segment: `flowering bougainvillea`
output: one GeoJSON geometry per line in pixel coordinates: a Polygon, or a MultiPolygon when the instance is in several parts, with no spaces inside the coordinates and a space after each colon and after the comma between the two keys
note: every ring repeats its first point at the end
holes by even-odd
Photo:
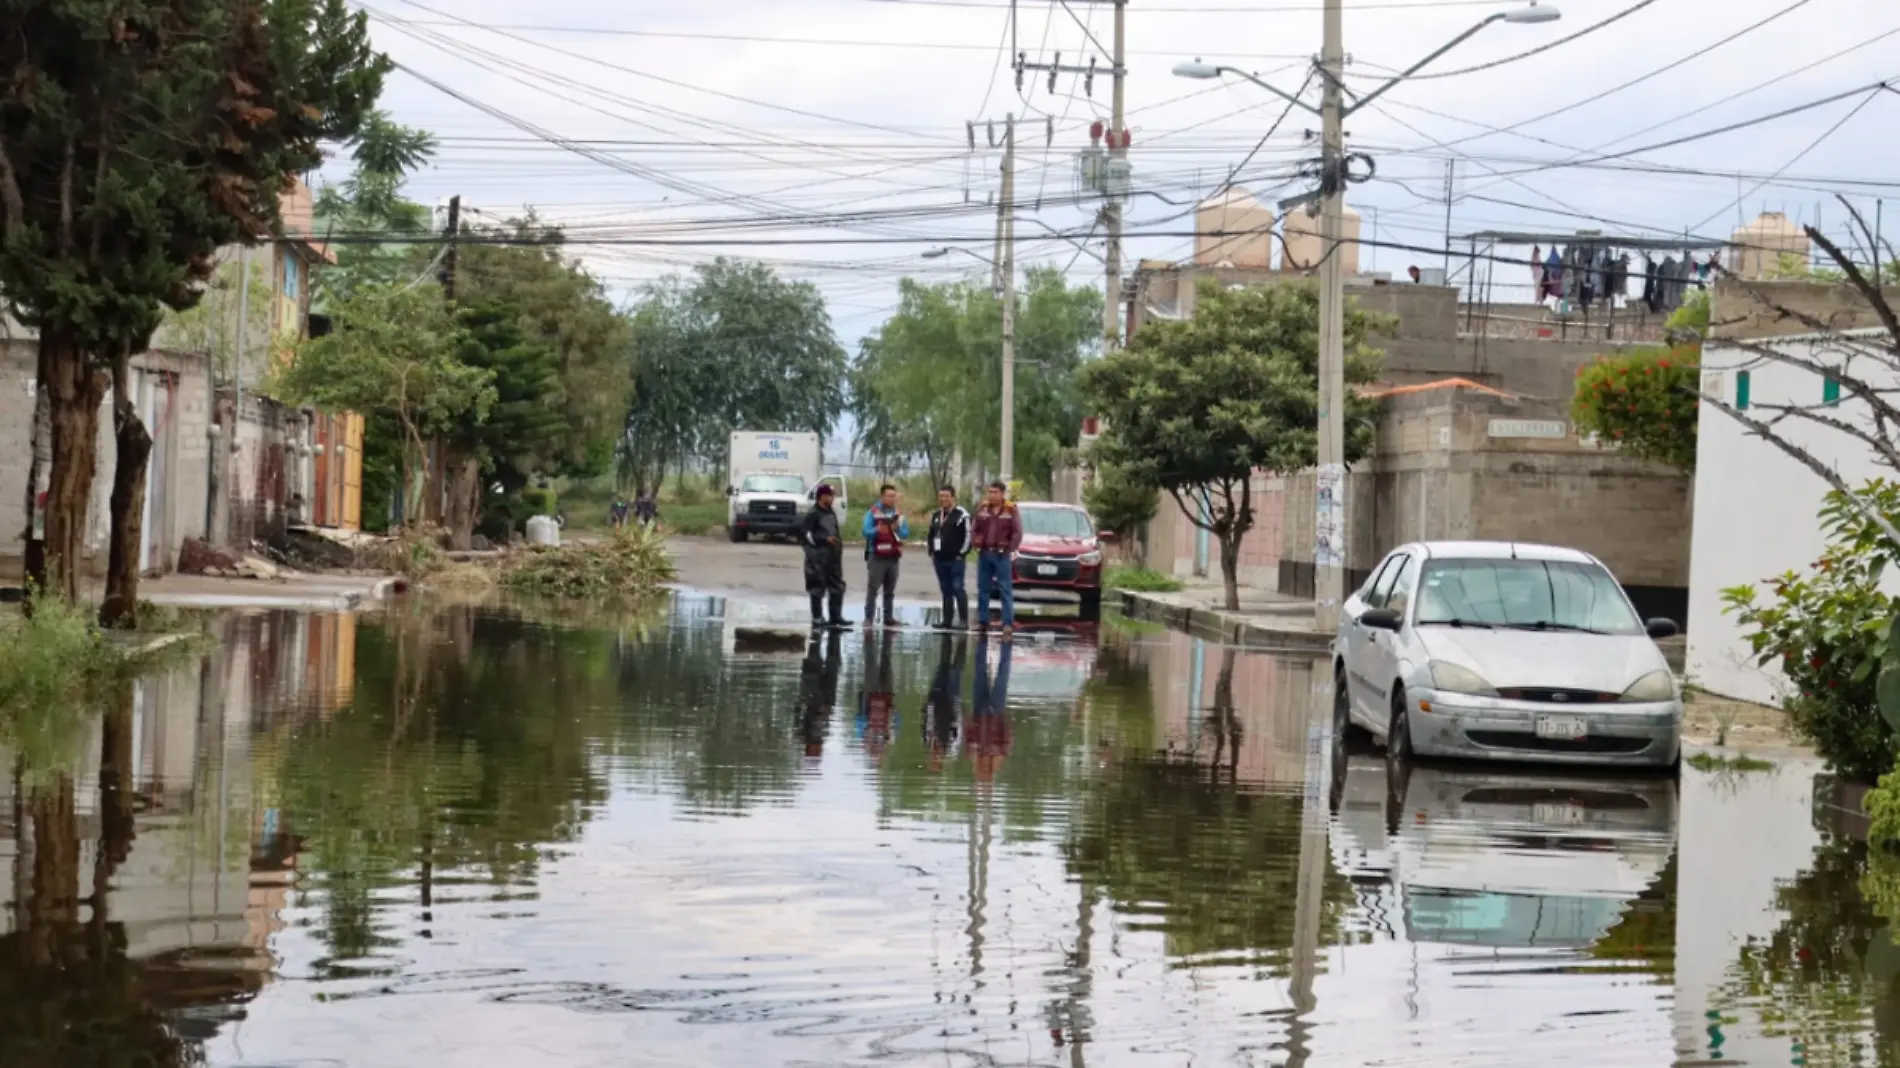
{"type": "Polygon", "coordinates": [[[1673,348],[1643,348],[1612,356],[1603,356],[1579,369],[1571,414],[1579,432],[1596,434],[1600,440],[1628,454],[1668,464],[1689,472],[1695,466],[1699,372],[1699,345],[1686,345],[1673,348]]]}

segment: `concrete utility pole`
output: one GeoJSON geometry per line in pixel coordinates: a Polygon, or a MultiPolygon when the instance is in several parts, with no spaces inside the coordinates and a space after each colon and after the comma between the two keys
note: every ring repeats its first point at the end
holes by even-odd
{"type": "MultiPolygon", "coordinates": [[[[1122,325],[1121,307],[1123,204],[1111,189],[1105,198],[1104,218],[1107,234],[1105,291],[1104,296],[1104,351],[1115,349],[1121,341],[1122,325]]],[[[1127,0],[1114,0],[1113,15],[1112,97],[1110,138],[1110,159],[1125,160],[1128,141],[1125,131],[1125,16],[1127,0]]]]}
{"type": "Polygon", "coordinates": [[[449,199],[445,232],[446,247],[441,268],[440,281],[446,300],[452,304],[455,296],[457,261],[457,247],[459,235],[460,195],[454,195],[449,199]]]}
{"type": "Polygon", "coordinates": [[[1001,257],[998,265],[1001,284],[1001,409],[1000,478],[1006,484],[1012,483],[1014,475],[1014,381],[1015,343],[1014,284],[1015,164],[1016,122],[1012,112],[1005,119],[1005,139],[999,207],[1002,237],[1001,257]]]}
{"type": "Polygon", "coordinates": [[[1341,250],[1343,201],[1343,0],[1326,0],[1323,18],[1323,40],[1320,61],[1323,92],[1321,111],[1322,139],[1321,261],[1318,336],[1318,473],[1316,486],[1315,583],[1316,626],[1323,634],[1335,631],[1344,594],[1345,562],[1337,549],[1344,544],[1345,491],[1343,430],[1345,406],[1343,331],[1344,276],[1341,250]]]}
{"type": "MultiPolygon", "coordinates": [[[[1319,66],[1323,82],[1322,104],[1318,109],[1246,71],[1196,60],[1175,65],[1174,74],[1189,79],[1215,79],[1232,73],[1299,107],[1318,112],[1322,121],[1321,185],[1319,190],[1321,247],[1318,340],[1318,435],[1314,553],[1315,575],[1315,620],[1318,630],[1329,633],[1336,629],[1344,596],[1346,532],[1346,491],[1344,446],[1345,397],[1343,335],[1344,272],[1339,253],[1343,238],[1343,192],[1349,178],[1343,146],[1343,121],[1441,56],[1494,23],[1535,24],[1558,20],[1559,10],[1533,1],[1524,7],[1490,15],[1348,106],[1343,103],[1343,56],[1342,0],[1326,0],[1323,12],[1323,40],[1319,66]]],[[[1310,194],[1280,202],[1283,211],[1312,199],[1310,194]]]]}

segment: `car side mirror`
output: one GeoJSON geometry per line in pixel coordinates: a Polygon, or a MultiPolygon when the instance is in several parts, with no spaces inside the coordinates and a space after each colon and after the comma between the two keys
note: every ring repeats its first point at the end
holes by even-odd
{"type": "Polygon", "coordinates": [[[736,491],[735,487],[729,485],[725,492],[728,497],[736,496],[736,491]]]}
{"type": "Polygon", "coordinates": [[[1097,539],[1101,542],[1107,544],[1116,542],[1116,532],[1104,530],[1097,533],[1097,539]]]}
{"type": "Polygon", "coordinates": [[[1648,636],[1658,640],[1674,637],[1680,633],[1680,628],[1676,621],[1667,618],[1659,617],[1647,620],[1645,625],[1648,636]]]}
{"type": "Polygon", "coordinates": [[[1359,618],[1359,624],[1374,629],[1396,632],[1401,629],[1403,618],[1401,613],[1391,609],[1380,608],[1367,610],[1359,618]]]}

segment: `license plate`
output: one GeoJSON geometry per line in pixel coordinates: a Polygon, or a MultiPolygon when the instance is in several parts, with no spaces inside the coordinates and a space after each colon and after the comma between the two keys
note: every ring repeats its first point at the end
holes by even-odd
{"type": "Polygon", "coordinates": [[[1585,819],[1584,811],[1580,806],[1561,803],[1546,803],[1533,805],[1533,819],[1536,823],[1558,826],[1574,826],[1581,825],[1585,819]]]}
{"type": "Polygon", "coordinates": [[[1567,741],[1574,741],[1585,737],[1588,733],[1587,724],[1583,719],[1574,717],[1537,717],[1534,729],[1535,736],[1541,739],[1567,741]]]}
{"type": "Polygon", "coordinates": [[[1052,577],[1058,574],[1058,566],[1047,564],[1037,566],[1036,570],[1038,575],[1052,577]]]}

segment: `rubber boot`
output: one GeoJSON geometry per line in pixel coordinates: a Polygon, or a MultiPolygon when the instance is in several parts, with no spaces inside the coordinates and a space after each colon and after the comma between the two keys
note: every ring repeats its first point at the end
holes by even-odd
{"type": "Polygon", "coordinates": [[[826,624],[824,609],[824,596],[819,593],[811,593],[809,597],[811,616],[811,624],[814,629],[823,628],[826,624]]]}
{"type": "Polygon", "coordinates": [[[829,602],[829,626],[833,628],[846,629],[850,626],[843,616],[844,593],[840,591],[830,593],[829,602]]]}

